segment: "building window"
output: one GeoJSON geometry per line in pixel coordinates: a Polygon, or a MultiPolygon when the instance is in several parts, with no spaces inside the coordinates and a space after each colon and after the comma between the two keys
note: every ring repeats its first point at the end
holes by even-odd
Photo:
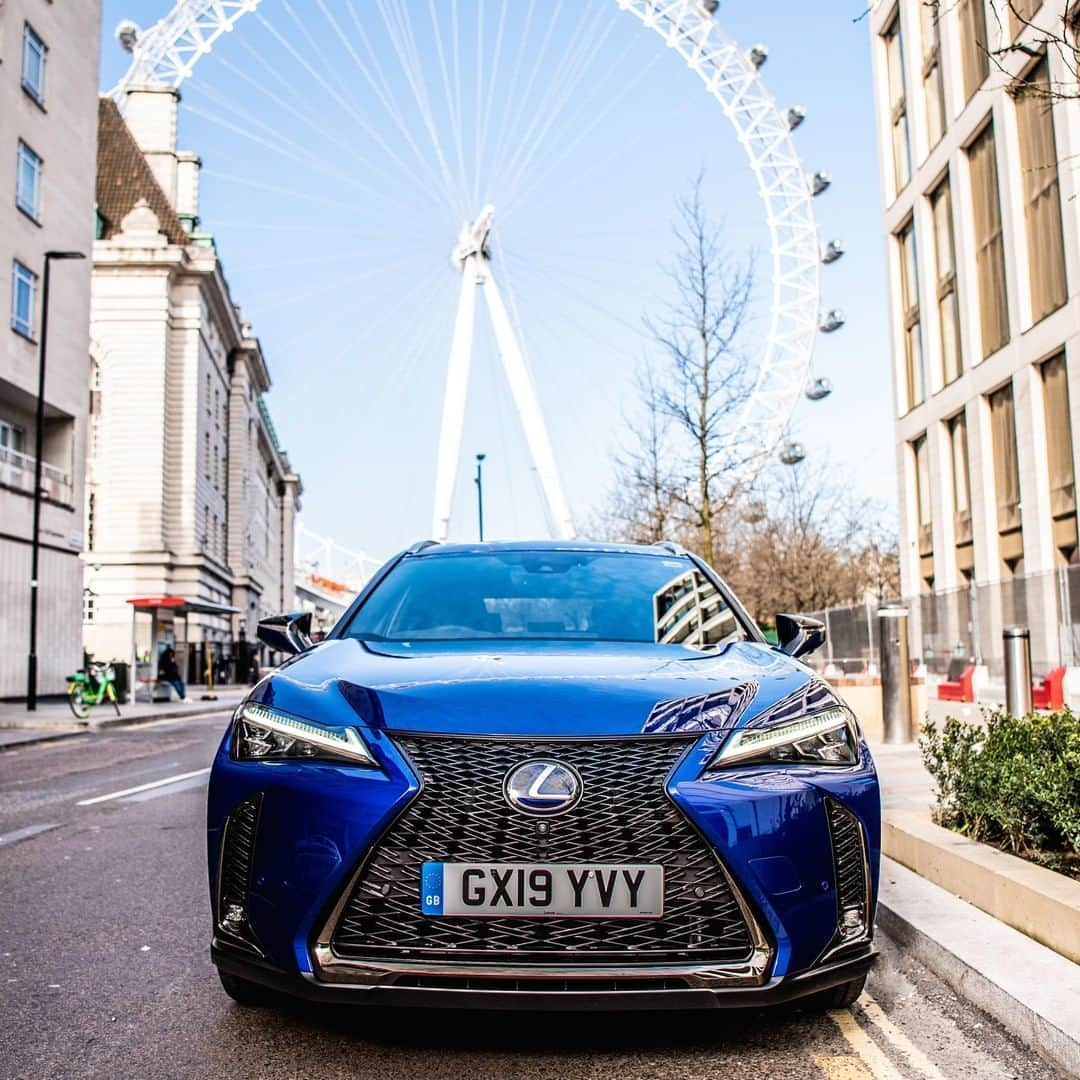
{"type": "MultiPolygon", "coordinates": [[[[971,514],[969,456],[966,417],[965,413],[961,412],[946,422],[950,450],[954,521],[954,537],[957,547],[971,544],[973,538],[971,514]]],[[[973,564],[969,551],[966,561],[966,566],[961,559],[961,569],[970,569],[973,564]]]]}
{"type": "Polygon", "coordinates": [[[204,433],[204,474],[207,480],[211,479],[211,437],[209,431],[204,433]]]}
{"type": "Polygon", "coordinates": [[[24,24],[22,68],[21,83],[24,90],[40,104],[44,104],[46,57],[47,59],[47,47],[29,24],[24,24]]]}
{"type": "Polygon", "coordinates": [[[964,95],[965,101],[969,101],[985,80],[989,72],[989,60],[987,48],[987,38],[985,0],[959,0],[958,9],[961,44],[964,95]]]}
{"type": "Polygon", "coordinates": [[[909,181],[911,172],[909,135],[906,102],[902,37],[899,11],[882,37],[885,45],[890,114],[892,130],[892,150],[895,188],[898,193],[909,181]]]}
{"type": "Polygon", "coordinates": [[[0,450],[4,450],[19,454],[25,453],[25,434],[24,429],[7,421],[0,420],[0,450]]]}
{"type": "Polygon", "coordinates": [[[30,269],[17,260],[13,263],[12,282],[12,295],[11,326],[15,331],[28,338],[33,335],[37,277],[30,269]]]}
{"type": "Polygon", "coordinates": [[[998,531],[1002,538],[1001,555],[1008,568],[1015,571],[1018,560],[1023,556],[1020,509],[1020,485],[1013,390],[1011,382],[989,395],[993,449],[998,531]]]}
{"type": "Polygon", "coordinates": [[[909,222],[898,236],[904,344],[906,400],[908,411],[921,403],[925,397],[925,382],[921,333],[916,241],[913,220],[909,222]]]}
{"type": "Polygon", "coordinates": [[[946,125],[946,113],[940,39],[940,12],[936,4],[922,3],[921,8],[921,18],[923,61],[923,89],[927,118],[928,149],[932,149],[940,140],[944,133],[946,125]]]}
{"type": "Polygon", "coordinates": [[[17,162],[16,191],[15,199],[17,207],[37,222],[40,215],[40,200],[42,159],[21,139],[18,143],[17,162]]]}
{"type": "Polygon", "coordinates": [[[1029,257],[1028,261],[1032,318],[1036,322],[1063,305],[1067,297],[1058,164],[1050,90],[1048,62],[1045,55],[1031,70],[1015,92],[1027,237],[1029,257]]]}
{"type": "Polygon", "coordinates": [[[947,176],[930,195],[934,232],[937,299],[942,382],[944,386],[958,378],[962,371],[962,362],[955,257],[955,243],[950,182],[947,176]]]}
{"type": "Polygon", "coordinates": [[[916,505],[920,555],[932,554],[932,504],[929,455],[927,438],[925,434],[914,441],[912,445],[915,461],[916,505]]]}
{"type": "Polygon", "coordinates": [[[1070,417],[1070,401],[1065,353],[1061,353],[1042,364],[1041,371],[1043,386],[1050,498],[1055,546],[1070,561],[1077,547],[1076,495],[1073,456],[1073,444],[1070,417]]]}
{"type": "Polygon", "coordinates": [[[983,359],[1007,343],[1009,338],[1004,249],[994,131],[992,123],[987,125],[968,150],[975,231],[976,257],[983,359]]]}
{"type": "Polygon", "coordinates": [[[1019,36],[1042,5],[1043,0],[1008,0],[1007,5],[1010,32],[1013,41],[1019,36]]]}

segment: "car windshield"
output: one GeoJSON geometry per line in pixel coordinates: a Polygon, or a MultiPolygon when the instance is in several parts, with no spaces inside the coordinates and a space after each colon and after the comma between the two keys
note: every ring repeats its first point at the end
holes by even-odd
{"type": "Polygon", "coordinates": [[[567,640],[655,642],[708,650],[748,636],[723,596],[689,558],[612,552],[561,550],[517,551],[432,555],[405,558],[374,591],[350,622],[344,636],[370,641],[567,640]]]}

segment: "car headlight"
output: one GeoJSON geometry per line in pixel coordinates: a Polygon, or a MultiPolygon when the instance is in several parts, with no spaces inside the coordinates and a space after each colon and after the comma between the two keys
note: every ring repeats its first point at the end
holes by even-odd
{"type": "Polygon", "coordinates": [[[249,702],[241,705],[234,715],[233,738],[233,754],[240,761],[320,760],[345,761],[374,768],[378,765],[357,729],[350,727],[330,727],[318,726],[268,706],[249,702]]]}
{"type": "Polygon", "coordinates": [[[709,768],[763,764],[851,765],[859,761],[857,729],[853,718],[846,708],[836,707],[816,714],[768,727],[739,729],[730,736],[710,763],[709,768]]]}

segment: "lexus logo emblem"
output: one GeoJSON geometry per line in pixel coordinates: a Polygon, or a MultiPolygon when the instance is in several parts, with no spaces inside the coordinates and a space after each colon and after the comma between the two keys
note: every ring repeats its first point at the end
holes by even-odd
{"type": "Polygon", "coordinates": [[[559,762],[547,760],[533,760],[515,767],[508,773],[504,782],[504,794],[509,804],[516,809],[531,815],[546,816],[562,813],[574,807],[582,796],[582,780],[575,769],[559,762]]]}

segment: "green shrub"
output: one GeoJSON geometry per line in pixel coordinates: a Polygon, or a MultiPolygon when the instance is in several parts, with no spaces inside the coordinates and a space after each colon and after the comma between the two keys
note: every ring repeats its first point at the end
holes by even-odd
{"type": "Polygon", "coordinates": [[[997,844],[1012,852],[1030,857],[1045,853],[1061,853],[1071,869],[1080,850],[1080,719],[1068,710],[1054,714],[1032,714],[1019,719],[998,711],[987,716],[984,723],[948,718],[940,729],[932,722],[927,722],[920,740],[923,759],[937,786],[936,820],[975,839],[997,844]]]}

